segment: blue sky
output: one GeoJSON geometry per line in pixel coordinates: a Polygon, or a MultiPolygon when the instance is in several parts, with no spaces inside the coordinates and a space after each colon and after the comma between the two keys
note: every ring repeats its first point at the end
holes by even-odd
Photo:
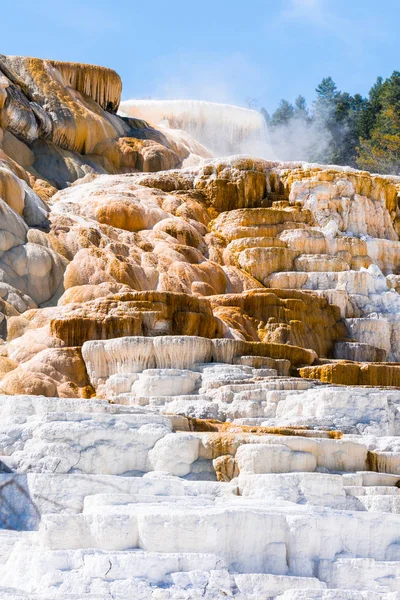
{"type": "Polygon", "coordinates": [[[314,89],[323,77],[331,75],[339,88],[349,92],[366,94],[378,75],[389,76],[395,69],[400,70],[400,52],[397,32],[400,19],[400,0],[167,0],[36,0],[20,0],[6,3],[2,10],[1,23],[1,53],[26,55],[99,64],[114,68],[123,77],[123,98],[188,98],[230,102],[245,106],[248,98],[255,98],[271,112],[282,97],[292,100],[301,92],[310,102],[314,96],[314,89]]]}

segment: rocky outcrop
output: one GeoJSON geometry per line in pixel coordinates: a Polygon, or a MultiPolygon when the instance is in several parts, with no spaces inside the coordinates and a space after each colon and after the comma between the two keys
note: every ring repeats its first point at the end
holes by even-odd
{"type": "Polygon", "coordinates": [[[139,292],[117,295],[85,303],[81,305],[67,305],[56,314],[50,321],[50,331],[53,336],[61,340],[68,346],[82,345],[86,340],[97,339],[106,339],[131,335],[146,335],[151,336],[164,334],[171,335],[198,335],[211,338],[222,336],[221,327],[218,321],[213,315],[208,301],[198,298],[181,294],[153,292],[139,292]]]}
{"type": "Polygon", "coordinates": [[[103,173],[153,171],[178,167],[195,151],[198,157],[211,156],[200,144],[192,144],[186,139],[178,140],[175,135],[168,141],[168,135],[137,119],[123,118],[116,115],[120,102],[122,83],[116,72],[107,68],[90,65],[24,57],[0,55],[1,126],[8,132],[3,149],[11,159],[20,164],[27,176],[39,181],[44,180],[53,187],[60,189],[89,173],[103,173]]]}
{"type": "Polygon", "coordinates": [[[91,386],[87,376],[86,367],[79,348],[51,348],[43,350],[30,359],[6,373],[0,384],[1,393],[8,394],[17,394],[40,395],[51,397],[75,397],[88,398],[95,394],[94,390],[91,386]]]}
{"type": "Polygon", "coordinates": [[[237,295],[213,296],[210,299],[214,314],[227,324],[234,336],[243,339],[294,345],[314,350],[319,356],[326,356],[330,351],[335,340],[345,334],[345,329],[340,321],[340,314],[337,307],[330,305],[325,298],[313,294],[289,290],[279,290],[275,289],[263,290],[257,289],[237,295]]]}
{"type": "Polygon", "coordinates": [[[400,365],[388,363],[366,363],[344,362],[338,362],[313,367],[309,367],[298,369],[301,377],[316,379],[329,383],[347,385],[381,386],[382,387],[391,386],[400,387],[400,365]]]}
{"type": "Polygon", "coordinates": [[[206,150],[182,132],[155,128],[140,120],[116,115],[122,88],[115,72],[100,67],[18,57],[0,57],[0,396],[0,598],[71,599],[86,598],[244,599],[393,600],[400,588],[399,569],[400,301],[399,178],[377,176],[347,168],[266,161],[241,156],[211,160],[206,150]]]}
{"type": "MultiPolygon", "coordinates": [[[[330,224],[318,223],[320,208],[302,197],[311,177],[313,193],[331,198],[343,192],[342,180],[349,173],[343,169],[323,171],[320,167],[290,166],[238,158],[194,168],[160,174],[86,176],[82,182],[56,194],[45,214],[48,232],[39,231],[25,222],[20,180],[9,170],[8,196],[22,215],[6,204],[11,219],[20,227],[18,252],[31,259],[37,270],[19,277],[6,273],[7,283],[29,297],[27,308],[60,303],[50,310],[26,313],[22,317],[7,308],[3,328],[9,327],[10,358],[18,363],[33,358],[27,350],[35,336],[39,341],[38,349],[80,346],[87,340],[149,335],[195,335],[266,344],[261,351],[242,349],[242,354],[291,361],[292,368],[308,365],[320,357],[375,362],[400,356],[396,311],[400,305],[392,272],[396,268],[399,242],[392,238],[398,235],[386,223],[397,221],[385,206],[390,206],[396,183],[350,172],[349,186],[372,197],[368,200],[381,206],[380,238],[363,238],[363,234],[339,230],[347,225],[336,216],[339,198],[332,205],[330,224]],[[38,272],[39,251],[49,264],[38,272]],[[232,201],[247,208],[226,210],[232,201]],[[297,179],[289,178],[292,169],[297,179]]],[[[234,362],[241,354],[237,352],[221,362],[234,362]]]]}
{"type": "Polygon", "coordinates": [[[279,176],[280,183],[289,197],[290,201],[300,202],[304,208],[311,207],[319,226],[324,227],[332,220],[340,231],[348,231],[358,235],[367,234],[371,237],[398,240],[397,235],[394,230],[397,226],[397,202],[399,179],[395,177],[375,175],[345,167],[326,168],[312,165],[301,165],[281,172],[279,176]]]}
{"type": "Polygon", "coordinates": [[[0,160],[0,212],[2,216],[0,230],[0,275],[1,319],[3,323],[2,336],[7,332],[6,322],[7,318],[15,316],[27,310],[55,300],[63,291],[63,279],[66,262],[49,244],[45,232],[49,226],[49,208],[22,178],[12,171],[8,162],[0,160]]]}

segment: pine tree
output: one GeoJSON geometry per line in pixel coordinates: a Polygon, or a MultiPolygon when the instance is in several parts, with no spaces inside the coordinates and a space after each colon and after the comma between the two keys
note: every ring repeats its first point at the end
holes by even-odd
{"type": "Polygon", "coordinates": [[[352,96],[346,92],[340,92],[331,77],[327,77],[316,87],[317,98],[314,104],[314,118],[321,135],[329,136],[324,154],[316,156],[314,160],[326,163],[356,166],[356,149],[359,140],[358,127],[359,114],[364,111],[367,101],[358,94],[352,96]]]}
{"type": "Polygon", "coordinates": [[[293,117],[295,112],[293,105],[283,98],[280,102],[278,107],[273,114],[270,121],[271,126],[275,127],[283,125],[288,125],[293,117]]]}
{"type": "Polygon", "coordinates": [[[325,77],[316,88],[316,98],[310,112],[303,96],[299,95],[293,105],[286,100],[281,100],[271,118],[265,109],[260,109],[270,129],[271,139],[282,157],[293,156],[315,162],[345,165],[364,168],[375,172],[400,174],[400,71],[394,71],[391,77],[385,80],[379,77],[370,89],[367,99],[358,94],[352,95],[339,90],[331,77],[325,77]]]}
{"type": "Polygon", "coordinates": [[[311,160],[316,162],[329,163],[337,163],[338,159],[336,116],[336,110],[337,100],[339,93],[335,83],[330,76],[323,79],[316,89],[317,97],[313,104],[314,112],[313,116],[315,124],[320,136],[327,136],[325,148],[322,153],[317,149],[311,160]]]}
{"type": "Polygon", "coordinates": [[[294,111],[294,117],[297,119],[301,119],[305,121],[309,121],[310,119],[310,115],[307,106],[306,99],[301,95],[300,95],[296,98],[295,102],[294,111]]]}
{"type": "Polygon", "coordinates": [[[317,94],[318,98],[317,97],[317,102],[323,100],[329,102],[333,102],[339,93],[336,85],[330,76],[323,79],[316,89],[317,94]]]}
{"type": "MultiPolygon", "coordinates": [[[[376,114],[372,115],[369,139],[361,136],[358,152],[357,164],[362,168],[381,173],[400,174],[400,72],[395,71],[390,78],[383,82],[378,80],[379,85],[373,90],[376,114]]],[[[369,110],[371,110],[371,93],[369,110]]]]}
{"type": "Polygon", "coordinates": [[[400,114],[393,105],[384,109],[378,118],[376,125],[372,131],[371,140],[361,139],[360,145],[357,149],[359,154],[357,162],[360,167],[373,172],[388,174],[400,175],[400,114]]]}
{"type": "Polygon", "coordinates": [[[359,115],[362,114],[366,106],[367,102],[359,93],[353,97],[347,93],[339,93],[336,99],[336,109],[335,114],[336,126],[334,134],[336,146],[336,159],[339,164],[344,165],[357,166],[356,159],[356,149],[359,142],[358,123],[359,115]]]}
{"type": "Polygon", "coordinates": [[[383,81],[382,77],[378,77],[375,83],[371,88],[369,92],[369,96],[365,103],[363,110],[359,113],[357,121],[357,133],[360,138],[368,139],[375,124],[377,116],[382,109],[381,94],[383,86],[383,81]]]}

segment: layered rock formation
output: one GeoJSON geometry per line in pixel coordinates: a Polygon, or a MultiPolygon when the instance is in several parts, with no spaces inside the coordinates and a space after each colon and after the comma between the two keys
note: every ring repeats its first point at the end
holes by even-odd
{"type": "Polygon", "coordinates": [[[0,525],[0,597],[63,600],[229,598],[395,600],[400,596],[399,511],[400,301],[400,178],[377,176],[347,168],[267,161],[242,156],[214,159],[194,140],[177,130],[157,129],[138,119],[117,116],[122,84],[115,72],[99,67],[1,55],[0,60],[0,316],[0,525]]]}
{"type": "Polygon", "coordinates": [[[9,57],[0,55],[0,90],[1,126],[5,131],[3,139],[3,150],[10,160],[19,164],[38,192],[45,195],[49,186],[60,189],[88,173],[103,173],[152,171],[177,167],[192,153],[202,157],[210,156],[206,149],[189,138],[172,136],[162,133],[139,119],[121,118],[116,115],[120,102],[122,83],[116,72],[110,69],[89,65],[23,57],[9,57]]]}

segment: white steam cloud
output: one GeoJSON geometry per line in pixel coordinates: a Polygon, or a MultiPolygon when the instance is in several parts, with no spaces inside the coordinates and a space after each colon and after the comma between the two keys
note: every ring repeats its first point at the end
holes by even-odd
{"type": "Polygon", "coordinates": [[[262,158],[273,158],[278,160],[287,161],[299,160],[306,161],[317,161],[327,154],[332,141],[332,133],[321,123],[294,118],[289,123],[272,127],[268,126],[266,145],[264,149],[262,158]]]}

